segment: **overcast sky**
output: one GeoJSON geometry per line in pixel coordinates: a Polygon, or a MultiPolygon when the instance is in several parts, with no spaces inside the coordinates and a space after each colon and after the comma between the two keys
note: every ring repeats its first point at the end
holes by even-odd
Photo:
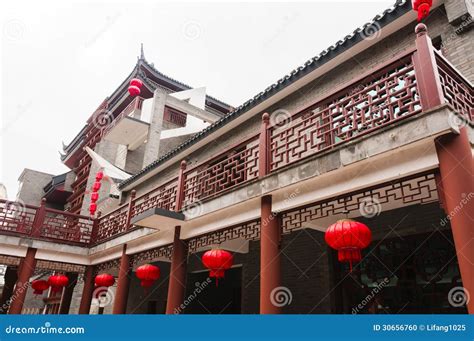
{"type": "Polygon", "coordinates": [[[355,1],[271,2],[189,2],[185,3],[150,1],[111,2],[107,1],[2,1],[0,7],[2,35],[0,72],[1,76],[0,181],[5,184],[11,199],[16,195],[18,177],[25,167],[57,175],[68,170],[60,161],[58,151],[78,133],[87,119],[106,96],[110,95],[133,69],[140,49],[140,43],[144,43],[146,59],[164,74],[194,87],[207,86],[207,93],[236,107],[287,73],[392,5],[396,1],[355,1]]]}

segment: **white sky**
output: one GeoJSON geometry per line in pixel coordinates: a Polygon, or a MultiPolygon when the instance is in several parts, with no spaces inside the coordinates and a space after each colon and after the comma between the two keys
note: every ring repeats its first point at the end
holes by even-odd
{"type": "Polygon", "coordinates": [[[62,149],[61,141],[68,143],[84,125],[86,120],[106,96],[110,95],[132,70],[139,54],[140,42],[144,43],[146,59],[164,74],[195,87],[206,86],[208,94],[236,106],[247,100],[287,73],[392,5],[396,0],[361,1],[265,2],[189,2],[185,3],[150,1],[35,1],[0,1],[1,27],[0,72],[1,76],[0,165],[0,183],[5,183],[11,200],[16,194],[18,177],[25,167],[59,175],[68,170],[60,161],[58,151],[62,149]]]}

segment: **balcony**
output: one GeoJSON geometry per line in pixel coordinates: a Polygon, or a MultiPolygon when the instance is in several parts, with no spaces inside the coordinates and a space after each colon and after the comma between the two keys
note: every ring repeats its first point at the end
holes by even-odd
{"type": "Polygon", "coordinates": [[[104,139],[115,143],[128,146],[128,150],[134,150],[144,143],[147,138],[149,126],[149,123],[145,122],[131,116],[141,111],[144,98],[137,97],[106,127],[104,133],[104,139]]]}
{"type": "MultiPolygon", "coordinates": [[[[189,169],[183,163],[179,174],[168,182],[137,198],[132,196],[130,201],[109,214],[94,220],[80,216],[27,205],[20,216],[11,215],[3,202],[0,220],[0,233],[79,244],[86,246],[101,243],[144,226],[152,227],[161,226],[165,228],[183,218],[180,214],[183,208],[189,209],[198,202],[210,200],[264,177],[331,150],[342,147],[348,143],[384,129],[388,129],[419,114],[429,115],[437,107],[448,106],[453,114],[470,125],[474,124],[474,90],[472,84],[459,73],[443,56],[432,48],[426,36],[417,37],[417,47],[406,51],[326,95],[307,107],[290,114],[287,121],[271,124],[264,120],[260,132],[243,138],[233,146],[189,169]]],[[[107,137],[122,135],[120,128],[121,121],[126,125],[131,111],[138,107],[143,99],[137,98],[121,114],[112,126],[107,128],[107,137]]]]}

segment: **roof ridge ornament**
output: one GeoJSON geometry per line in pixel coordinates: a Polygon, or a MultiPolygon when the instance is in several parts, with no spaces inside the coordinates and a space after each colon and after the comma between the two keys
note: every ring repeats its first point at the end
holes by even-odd
{"type": "Polygon", "coordinates": [[[140,58],[138,59],[143,60],[147,60],[145,59],[144,50],[143,43],[141,43],[140,56],[140,58]]]}

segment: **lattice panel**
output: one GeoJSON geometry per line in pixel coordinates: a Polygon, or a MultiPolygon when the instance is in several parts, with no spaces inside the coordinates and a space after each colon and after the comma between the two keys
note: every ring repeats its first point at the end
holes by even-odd
{"type": "Polygon", "coordinates": [[[126,231],[127,229],[128,203],[120,207],[116,210],[104,216],[99,219],[97,235],[95,241],[98,242],[111,238],[117,235],[126,231]]]}
{"type": "Polygon", "coordinates": [[[46,215],[43,223],[41,227],[41,236],[50,239],[87,244],[90,243],[93,226],[93,220],[89,218],[72,215],[60,214],[59,211],[46,209],[46,215]]]}
{"type": "Polygon", "coordinates": [[[103,272],[107,272],[113,269],[118,270],[120,267],[120,263],[121,259],[119,258],[117,259],[111,260],[106,262],[95,265],[94,270],[94,274],[96,275],[103,272]]]}
{"type": "Polygon", "coordinates": [[[427,174],[413,178],[387,184],[377,188],[368,189],[351,194],[342,196],[331,200],[321,202],[301,208],[282,213],[282,228],[284,233],[288,233],[292,231],[303,227],[305,223],[325,217],[361,210],[361,206],[368,202],[378,205],[382,208],[386,203],[391,205],[398,204],[410,205],[413,204],[422,204],[437,201],[438,197],[436,182],[434,174],[427,174]]]}
{"type": "Polygon", "coordinates": [[[32,230],[34,220],[37,208],[29,205],[26,205],[21,202],[14,202],[10,201],[0,200],[0,230],[10,232],[25,234],[30,234],[32,230]]]}
{"type": "Polygon", "coordinates": [[[241,147],[236,149],[208,164],[201,169],[186,173],[184,189],[184,206],[191,204],[195,201],[211,197],[245,182],[258,177],[258,153],[259,151],[258,138],[255,138],[241,147]]]}
{"type": "Polygon", "coordinates": [[[133,203],[132,217],[133,217],[149,209],[157,207],[165,209],[170,211],[174,211],[176,206],[177,183],[177,179],[174,180],[149,192],[142,196],[135,199],[133,203]]]}
{"type": "Polygon", "coordinates": [[[421,111],[420,103],[413,66],[409,57],[385,71],[375,75],[368,81],[354,84],[329,100],[325,100],[298,114],[285,124],[273,127],[271,137],[271,169],[274,170],[301,159],[355,138],[398,120],[421,111]]]}
{"type": "Polygon", "coordinates": [[[7,255],[0,255],[0,265],[15,266],[19,266],[20,262],[21,262],[21,258],[7,255]]]}
{"type": "Polygon", "coordinates": [[[43,260],[38,260],[35,268],[44,272],[44,270],[55,271],[67,273],[67,272],[80,273],[84,273],[85,269],[85,265],[72,264],[68,263],[58,262],[43,260]]]}
{"type": "Polygon", "coordinates": [[[223,242],[240,238],[243,238],[249,240],[256,240],[260,238],[260,221],[258,220],[253,221],[220,230],[207,234],[189,239],[188,243],[188,247],[190,252],[196,252],[197,249],[211,245],[223,243],[223,242]]]}
{"type": "Polygon", "coordinates": [[[132,255],[132,266],[135,267],[144,264],[153,262],[163,258],[171,259],[172,253],[173,248],[171,243],[170,245],[163,246],[152,249],[145,251],[132,255]]]}
{"type": "Polygon", "coordinates": [[[448,103],[452,106],[455,111],[461,115],[467,120],[474,123],[474,88],[471,86],[450,67],[444,62],[444,58],[436,54],[439,74],[444,96],[448,103]]]}

